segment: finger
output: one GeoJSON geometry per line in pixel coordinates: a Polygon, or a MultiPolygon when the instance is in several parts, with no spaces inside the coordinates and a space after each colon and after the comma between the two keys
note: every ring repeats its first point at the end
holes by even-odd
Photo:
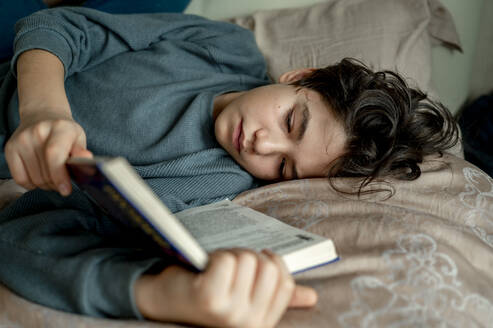
{"type": "Polygon", "coordinates": [[[280,272],[280,277],[278,281],[274,295],[271,302],[270,307],[266,313],[265,321],[268,326],[274,326],[280,319],[285,312],[290,301],[295,287],[294,281],[287,268],[284,262],[281,258],[270,251],[263,251],[277,266],[280,272]]]}
{"type": "Polygon", "coordinates": [[[252,287],[254,283],[256,275],[257,265],[257,254],[252,251],[247,250],[243,249],[232,249],[231,252],[236,255],[237,261],[237,266],[233,282],[232,284],[231,293],[235,299],[240,301],[242,303],[250,303],[250,297],[252,294],[252,287]]]}
{"type": "Polygon", "coordinates": [[[70,177],[66,168],[65,163],[76,141],[76,135],[67,134],[66,132],[60,132],[53,130],[46,143],[45,153],[46,161],[48,164],[48,168],[51,179],[61,195],[66,196],[71,193],[71,188],[70,177]]]}
{"type": "Polygon", "coordinates": [[[291,277],[290,273],[287,267],[281,257],[270,250],[269,249],[265,249],[261,251],[264,254],[274,262],[278,267],[281,272],[286,276],[287,276],[291,277]]]}
{"type": "Polygon", "coordinates": [[[55,189],[54,185],[51,179],[49,171],[47,165],[46,159],[44,155],[44,146],[47,138],[48,138],[51,129],[49,124],[44,123],[46,122],[42,122],[33,127],[32,132],[31,142],[34,152],[36,156],[36,163],[39,169],[43,182],[44,183],[37,185],[41,188],[46,190],[51,189],[55,189]]]}
{"type": "Polygon", "coordinates": [[[49,173],[46,161],[44,157],[44,150],[40,147],[39,146],[34,148],[34,152],[36,157],[36,162],[39,168],[39,169],[43,182],[41,185],[37,185],[42,189],[47,190],[53,189],[51,190],[56,190],[55,186],[51,180],[50,173],[49,173]]]}
{"type": "Polygon", "coordinates": [[[5,156],[7,161],[8,167],[12,177],[17,184],[25,188],[30,190],[35,188],[35,187],[30,180],[27,170],[23,162],[18,153],[6,152],[5,156]]]}
{"type": "Polygon", "coordinates": [[[236,258],[232,253],[225,251],[218,251],[211,254],[207,268],[200,276],[200,283],[207,282],[207,286],[204,286],[207,291],[226,297],[229,294],[236,270],[236,258]]]}
{"type": "Polygon", "coordinates": [[[80,157],[91,158],[93,157],[93,153],[85,148],[85,147],[80,146],[79,144],[75,144],[70,153],[70,157],[80,157]]]}
{"type": "Polygon", "coordinates": [[[265,314],[268,309],[277,288],[277,283],[281,273],[277,265],[264,254],[261,253],[258,260],[257,271],[256,277],[252,291],[252,307],[256,313],[258,313],[260,317],[265,317],[265,314]]]}
{"type": "Polygon", "coordinates": [[[294,290],[290,301],[288,306],[292,308],[302,308],[315,306],[318,300],[318,296],[316,292],[313,288],[305,286],[296,285],[294,290]]]}
{"type": "MultiPolygon", "coordinates": [[[[311,307],[315,305],[318,300],[318,296],[316,292],[313,288],[305,286],[298,285],[294,285],[294,289],[292,290],[291,297],[288,307],[311,307]]],[[[265,250],[262,252],[270,257],[278,264],[283,273],[287,278],[288,274],[291,279],[293,279],[289,272],[285,263],[278,255],[269,250],[265,250]]]]}
{"type": "Polygon", "coordinates": [[[36,144],[32,144],[29,146],[25,146],[19,150],[19,157],[20,157],[24,167],[26,168],[26,174],[27,172],[29,182],[36,187],[46,187],[46,181],[44,181],[41,171],[40,164],[36,155],[35,149],[37,146],[36,144]]]}

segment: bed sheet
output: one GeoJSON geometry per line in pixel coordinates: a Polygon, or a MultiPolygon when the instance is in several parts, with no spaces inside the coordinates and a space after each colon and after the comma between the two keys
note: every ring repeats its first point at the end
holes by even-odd
{"type": "MultiPolygon", "coordinates": [[[[278,327],[493,327],[493,179],[471,164],[450,154],[428,158],[422,166],[422,177],[412,182],[394,181],[373,183],[370,187],[388,190],[367,195],[359,199],[336,192],[325,179],[311,179],[278,183],[246,192],[238,196],[234,201],[258,210],[300,228],[332,238],[342,260],[295,276],[298,282],[314,287],[319,294],[319,301],[316,307],[306,310],[288,310],[278,327]]],[[[56,311],[27,301],[13,294],[4,287],[0,287],[0,327],[146,327],[177,327],[171,324],[160,325],[150,322],[97,319],[56,311]]],[[[355,182],[350,179],[335,179],[335,186],[347,188],[355,182]]]]}

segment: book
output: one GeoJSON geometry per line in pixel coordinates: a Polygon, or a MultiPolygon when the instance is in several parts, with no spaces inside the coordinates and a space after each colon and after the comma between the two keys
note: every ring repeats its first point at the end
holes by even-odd
{"type": "Polygon", "coordinates": [[[255,250],[269,249],[282,257],[290,273],[298,273],[339,260],[334,244],[330,239],[296,228],[250,208],[225,200],[207,205],[192,208],[173,214],[125,159],[121,157],[107,158],[96,157],[92,159],[84,158],[70,158],[66,164],[73,181],[108,215],[126,224],[130,224],[142,230],[167,254],[173,256],[198,271],[205,270],[208,260],[208,253],[220,248],[247,248],[255,250]]]}

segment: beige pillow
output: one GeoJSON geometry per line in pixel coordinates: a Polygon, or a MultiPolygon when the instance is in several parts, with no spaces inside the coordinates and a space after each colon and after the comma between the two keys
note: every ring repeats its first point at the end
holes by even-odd
{"type": "MultiPolygon", "coordinates": [[[[297,227],[331,238],[334,242],[341,260],[317,270],[309,271],[297,278],[302,282],[314,286],[320,295],[316,311],[296,313],[288,311],[279,327],[431,327],[446,326],[469,327],[471,322],[476,327],[491,327],[493,314],[493,179],[470,163],[449,154],[442,157],[429,157],[421,166],[423,173],[419,179],[412,181],[389,180],[391,185],[379,185],[385,188],[393,187],[394,195],[389,198],[386,192],[366,195],[361,199],[336,192],[325,179],[308,179],[283,182],[248,191],[235,198],[235,202],[256,209],[297,227]]],[[[351,185],[352,178],[337,178],[335,182],[339,187],[351,185]]]]}
{"type": "Polygon", "coordinates": [[[453,48],[460,49],[459,39],[452,19],[445,7],[437,0],[328,0],[327,2],[301,8],[261,11],[249,16],[233,18],[231,21],[253,31],[258,44],[266,59],[271,77],[276,80],[284,72],[294,68],[307,67],[323,67],[339,61],[344,57],[352,57],[362,60],[374,69],[391,69],[399,72],[413,81],[423,90],[428,90],[431,76],[431,40],[438,41],[453,48]]]}

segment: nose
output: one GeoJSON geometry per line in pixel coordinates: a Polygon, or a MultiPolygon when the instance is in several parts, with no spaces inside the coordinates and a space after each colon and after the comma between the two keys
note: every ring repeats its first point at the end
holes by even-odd
{"type": "Polygon", "coordinates": [[[254,139],[252,143],[252,147],[254,152],[260,155],[269,155],[279,153],[286,153],[289,148],[289,142],[285,137],[284,139],[282,135],[270,132],[264,129],[258,129],[254,135],[254,139]]]}

